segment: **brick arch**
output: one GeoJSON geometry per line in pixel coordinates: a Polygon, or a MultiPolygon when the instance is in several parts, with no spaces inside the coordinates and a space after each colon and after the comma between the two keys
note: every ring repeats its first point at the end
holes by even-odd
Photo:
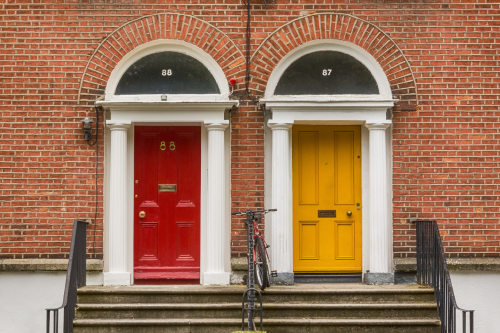
{"type": "Polygon", "coordinates": [[[81,80],[78,95],[78,104],[84,106],[92,104],[96,101],[98,97],[104,94],[107,83],[112,71],[123,57],[140,45],[156,40],[180,40],[195,45],[211,56],[219,65],[226,76],[244,76],[245,70],[245,59],[243,54],[233,41],[222,31],[207,22],[193,16],[177,13],[158,13],[137,18],[119,27],[102,40],[88,61],[81,80]]]}
{"type": "Polygon", "coordinates": [[[418,94],[415,79],[410,65],[403,52],[389,36],[379,28],[371,23],[348,14],[336,13],[319,13],[298,18],[282,26],[268,36],[261,44],[253,54],[251,60],[254,70],[251,87],[259,94],[264,94],[267,82],[273,70],[284,56],[288,54],[301,45],[312,41],[334,39],[352,43],[362,48],[374,57],[382,67],[389,81],[392,93],[402,100],[399,104],[416,105],[418,100],[418,94]]]}

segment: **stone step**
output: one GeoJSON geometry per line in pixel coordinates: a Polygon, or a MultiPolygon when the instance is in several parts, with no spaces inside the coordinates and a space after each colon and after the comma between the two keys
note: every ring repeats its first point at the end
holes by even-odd
{"type": "MultiPolygon", "coordinates": [[[[202,287],[197,286],[185,287],[180,286],[143,287],[85,287],[78,290],[78,304],[90,303],[94,304],[143,303],[240,303],[243,293],[247,288],[243,286],[217,287],[202,287]]],[[[290,302],[309,303],[328,303],[332,304],[359,303],[415,303],[432,302],[434,298],[432,289],[410,286],[386,287],[372,288],[368,286],[354,284],[356,288],[313,288],[287,287],[273,286],[262,293],[265,303],[286,303],[290,302]]]]}
{"type": "MultiPolygon", "coordinates": [[[[264,319],[264,330],[274,333],[283,333],[287,332],[302,333],[385,333],[389,332],[408,333],[440,333],[440,319],[340,319],[264,319]]],[[[74,324],[74,333],[111,333],[115,332],[126,333],[162,333],[166,332],[187,333],[215,333],[232,332],[241,329],[241,320],[237,319],[75,319],[74,324]]]]}
{"type": "MultiPolygon", "coordinates": [[[[213,318],[239,318],[241,314],[241,303],[204,303],[200,304],[194,303],[136,303],[126,304],[77,304],[76,318],[89,319],[162,319],[213,318]]],[[[434,318],[436,314],[436,303],[391,303],[369,304],[335,304],[287,303],[264,303],[264,318],[397,318],[434,318]]]]}

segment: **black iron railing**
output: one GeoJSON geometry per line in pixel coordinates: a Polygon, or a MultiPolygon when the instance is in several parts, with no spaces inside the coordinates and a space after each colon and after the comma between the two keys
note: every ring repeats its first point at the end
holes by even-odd
{"type": "Polygon", "coordinates": [[[46,324],[46,332],[50,333],[51,315],[52,312],[52,332],[57,333],[59,322],[59,310],[64,309],[63,333],[73,333],[73,322],[75,315],[75,309],[77,298],[77,289],[86,285],[86,236],[87,222],[74,220],[72,236],[66,280],[63,301],[61,307],[50,309],[46,309],[47,313],[46,324]]]}
{"type": "Polygon", "coordinates": [[[475,310],[465,310],[458,307],[456,301],[441,239],[438,226],[436,220],[416,220],[417,236],[417,280],[418,284],[427,285],[434,287],[434,294],[438,307],[438,314],[441,320],[441,331],[444,333],[455,333],[457,326],[457,311],[462,311],[462,325],[463,333],[473,333],[474,325],[473,316],[475,310]],[[467,313],[469,314],[467,321],[467,313]]]}

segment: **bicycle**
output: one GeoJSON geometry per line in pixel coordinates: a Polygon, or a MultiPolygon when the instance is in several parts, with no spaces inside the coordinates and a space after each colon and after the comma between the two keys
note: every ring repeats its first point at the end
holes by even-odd
{"type": "MultiPolygon", "coordinates": [[[[245,222],[249,229],[249,235],[248,240],[253,243],[253,260],[255,271],[255,278],[260,289],[263,290],[267,287],[270,287],[271,277],[277,275],[275,271],[270,271],[269,264],[270,260],[267,250],[270,247],[262,236],[258,227],[259,222],[262,220],[262,214],[277,211],[277,209],[269,209],[265,210],[250,210],[239,212],[232,212],[231,215],[241,216],[246,214],[245,222]],[[253,233],[252,237],[250,239],[250,233],[253,233]]],[[[250,256],[250,243],[249,241],[249,253],[250,256]]],[[[252,258],[249,256],[250,261],[252,258]]],[[[249,276],[251,273],[249,270],[249,276]]]]}

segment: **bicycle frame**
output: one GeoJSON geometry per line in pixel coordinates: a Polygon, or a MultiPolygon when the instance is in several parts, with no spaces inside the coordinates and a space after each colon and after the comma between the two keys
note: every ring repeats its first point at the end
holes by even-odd
{"type": "MultiPolygon", "coordinates": [[[[260,216],[254,216],[253,226],[254,232],[253,239],[255,245],[255,240],[256,238],[260,238],[263,242],[265,246],[266,258],[267,256],[268,263],[271,263],[267,249],[268,247],[267,243],[260,233],[260,231],[258,227],[258,222],[262,221],[260,216]]],[[[254,265],[257,264],[255,252],[255,247],[253,250],[253,257],[254,265]]]]}
{"type": "MultiPolygon", "coordinates": [[[[256,330],[253,313],[255,309],[255,301],[258,299],[255,297],[256,291],[260,296],[260,293],[254,288],[255,282],[255,270],[258,264],[256,260],[256,254],[254,246],[256,238],[260,238],[263,242],[266,254],[265,253],[267,259],[266,266],[270,262],[267,248],[268,246],[261,234],[257,224],[263,218],[258,214],[264,214],[268,212],[276,211],[276,209],[271,209],[267,210],[257,210],[253,211],[249,210],[242,212],[232,212],[231,215],[246,215],[245,222],[248,228],[248,236],[247,240],[248,244],[248,288],[243,297],[242,308],[242,330],[244,327],[244,299],[246,294],[248,302],[248,324],[249,330],[256,330]]],[[[261,307],[261,331],[262,329],[262,305],[261,307]]],[[[267,279],[269,279],[269,265],[268,268],[268,275],[267,279]]],[[[271,276],[275,276],[272,273],[271,276]]]]}

